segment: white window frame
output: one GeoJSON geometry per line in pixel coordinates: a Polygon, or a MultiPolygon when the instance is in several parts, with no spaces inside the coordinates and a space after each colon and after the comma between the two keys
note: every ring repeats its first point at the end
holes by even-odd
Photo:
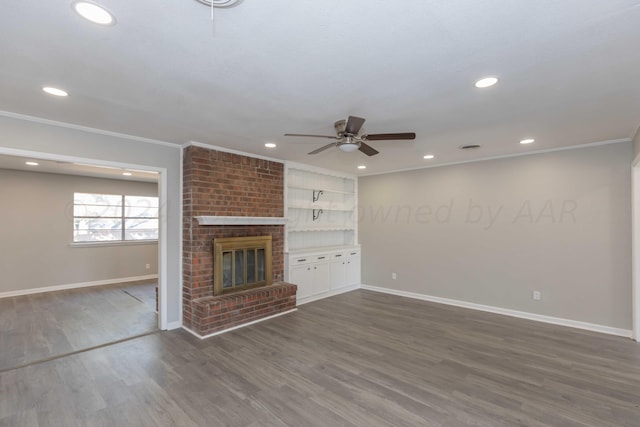
{"type": "Polygon", "coordinates": [[[157,207],[158,212],[158,216],[140,217],[134,217],[126,216],[127,206],[125,202],[127,197],[146,197],[155,198],[159,202],[159,196],[145,196],[129,194],[114,194],[100,193],[74,192],[73,207],[74,208],[73,215],[72,246],[85,246],[116,245],[142,244],[157,243],[159,238],[151,239],[126,239],[127,230],[126,225],[126,219],[154,219],[158,221],[157,233],[160,232],[159,216],[160,206],[157,207]],[[75,222],[76,218],[94,218],[117,219],[121,221],[122,226],[120,232],[120,239],[99,241],[84,241],[75,239],[75,222]],[[89,194],[105,196],[117,196],[121,198],[120,206],[121,208],[121,216],[106,216],[102,217],[98,216],[75,216],[75,198],[76,194],[89,194]]]}

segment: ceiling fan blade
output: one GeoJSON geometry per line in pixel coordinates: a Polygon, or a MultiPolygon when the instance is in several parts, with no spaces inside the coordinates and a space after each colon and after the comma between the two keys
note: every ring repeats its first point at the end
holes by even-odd
{"type": "Polygon", "coordinates": [[[307,154],[311,155],[319,153],[327,149],[335,146],[337,144],[333,143],[331,143],[324,146],[310,152],[307,154]]]}
{"type": "Polygon", "coordinates": [[[365,154],[369,156],[372,156],[378,154],[379,152],[367,144],[363,142],[361,142],[360,145],[359,150],[365,154]]]}
{"type": "Polygon", "coordinates": [[[343,131],[347,134],[357,135],[365,121],[365,119],[363,118],[353,116],[349,116],[345,127],[345,131],[343,131]]]}
{"type": "Polygon", "coordinates": [[[296,134],[286,133],[288,134],[284,134],[284,136],[289,136],[308,137],[325,138],[332,139],[340,139],[336,136],[317,135],[303,134],[296,134]]]}
{"type": "Polygon", "coordinates": [[[362,135],[361,139],[370,141],[383,140],[413,140],[417,137],[415,133],[388,133],[386,134],[378,134],[362,135]]]}

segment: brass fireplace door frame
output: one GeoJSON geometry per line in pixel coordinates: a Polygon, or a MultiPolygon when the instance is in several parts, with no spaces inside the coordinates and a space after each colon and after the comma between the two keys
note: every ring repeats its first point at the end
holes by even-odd
{"type": "MultiPolygon", "coordinates": [[[[213,238],[214,272],[214,295],[220,295],[263,286],[267,286],[272,284],[272,235],[266,236],[233,237],[229,238],[213,238]],[[255,282],[249,285],[245,284],[239,290],[234,286],[228,289],[223,289],[223,252],[241,249],[265,249],[265,281],[255,282]]],[[[245,269],[246,267],[246,254],[245,256],[245,269]]]]}

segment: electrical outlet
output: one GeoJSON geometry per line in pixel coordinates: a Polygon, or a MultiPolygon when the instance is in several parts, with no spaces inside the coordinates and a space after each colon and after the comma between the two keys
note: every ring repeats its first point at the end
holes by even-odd
{"type": "Polygon", "coordinates": [[[397,279],[397,275],[394,271],[391,275],[391,277],[394,281],[395,280],[397,279]]]}
{"type": "Polygon", "coordinates": [[[146,269],[150,269],[150,264],[146,264],[146,269]]]}
{"type": "Polygon", "coordinates": [[[532,297],[534,298],[532,299],[537,301],[541,300],[541,292],[539,291],[533,291],[532,297]]]}

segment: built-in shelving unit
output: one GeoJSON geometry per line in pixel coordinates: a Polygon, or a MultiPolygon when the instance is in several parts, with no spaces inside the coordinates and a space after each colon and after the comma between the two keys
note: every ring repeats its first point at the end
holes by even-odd
{"type": "Polygon", "coordinates": [[[293,252],[303,250],[313,250],[326,247],[351,247],[357,245],[356,215],[355,210],[357,191],[357,182],[355,177],[334,172],[312,168],[302,165],[288,163],[286,167],[287,245],[287,252],[293,252]]]}
{"type": "Polygon", "coordinates": [[[287,162],[285,166],[286,188],[285,199],[286,207],[285,280],[298,285],[297,302],[300,304],[355,289],[360,286],[360,249],[358,244],[356,215],[357,185],[356,177],[335,172],[287,162]]]}

